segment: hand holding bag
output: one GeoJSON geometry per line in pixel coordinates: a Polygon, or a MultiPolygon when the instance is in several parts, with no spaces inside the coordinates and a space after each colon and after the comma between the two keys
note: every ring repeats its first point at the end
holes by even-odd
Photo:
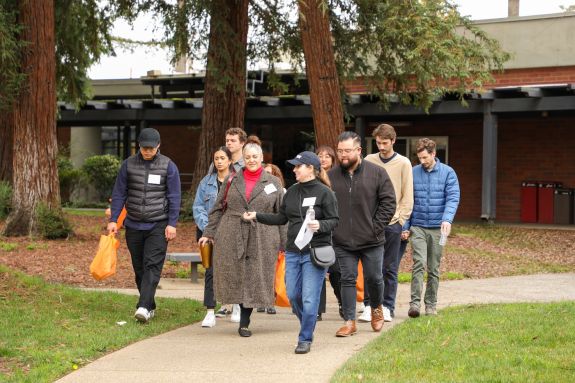
{"type": "Polygon", "coordinates": [[[322,268],[326,268],[334,264],[336,259],[335,256],[335,252],[332,246],[324,246],[320,247],[316,247],[314,248],[310,247],[310,258],[312,263],[316,266],[322,268]]]}

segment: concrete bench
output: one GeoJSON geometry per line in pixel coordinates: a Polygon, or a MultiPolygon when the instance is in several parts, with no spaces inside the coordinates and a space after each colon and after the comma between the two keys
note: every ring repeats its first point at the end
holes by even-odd
{"type": "Polygon", "coordinates": [[[196,283],[198,282],[198,265],[201,264],[201,255],[197,252],[192,252],[188,253],[166,253],[166,261],[185,262],[190,262],[191,268],[191,272],[190,276],[191,282],[196,283]]]}

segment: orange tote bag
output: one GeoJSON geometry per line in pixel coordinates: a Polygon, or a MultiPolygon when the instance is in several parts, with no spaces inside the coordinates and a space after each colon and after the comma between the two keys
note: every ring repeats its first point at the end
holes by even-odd
{"type": "Polygon", "coordinates": [[[363,269],[361,261],[359,261],[358,264],[358,271],[356,283],[356,301],[359,302],[363,302],[364,298],[364,282],[363,269]]]}
{"type": "Polygon", "coordinates": [[[286,269],[285,260],[285,253],[282,251],[280,251],[278,257],[276,265],[275,277],[275,281],[274,285],[276,297],[275,304],[276,306],[285,307],[291,307],[287,294],[285,280],[285,273],[286,269]]]}
{"type": "Polygon", "coordinates": [[[97,253],[90,266],[90,274],[97,280],[102,280],[116,274],[117,250],[119,246],[119,242],[112,233],[108,235],[101,235],[97,253]]]}

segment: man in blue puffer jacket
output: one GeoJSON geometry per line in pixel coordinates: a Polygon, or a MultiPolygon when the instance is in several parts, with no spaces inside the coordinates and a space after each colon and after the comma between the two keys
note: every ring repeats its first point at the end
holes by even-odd
{"type": "Polygon", "coordinates": [[[418,141],[416,149],[420,165],[413,167],[414,204],[411,217],[404,225],[404,230],[409,230],[413,249],[413,263],[410,308],[408,312],[409,317],[415,318],[420,315],[421,294],[423,286],[424,272],[427,267],[428,276],[424,300],[426,315],[436,315],[437,292],[439,281],[439,271],[442,252],[445,241],[451,230],[451,225],[457,210],[460,198],[460,190],[458,181],[455,171],[450,167],[440,162],[436,157],[436,145],[434,141],[424,137],[418,141]]]}

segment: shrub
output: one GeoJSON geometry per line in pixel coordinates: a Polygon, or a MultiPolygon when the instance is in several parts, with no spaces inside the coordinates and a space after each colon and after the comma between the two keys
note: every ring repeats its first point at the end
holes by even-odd
{"type": "Polygon", "coordinates": [[[78,184],[81,179],[82,171],[79,169],[75,169],[72,162],[69,157],[63,154],[59,154],[57,160],[58,172],[61,195],[62,202],[65,203],[70,200],[70,195],[74,187],[78,184]]]}
{"type": "Polygon", "coordinates": [[[85,161],[82,169],[89,182],[94,186],[98,193],[100,201],[107,201],[111,195],[115,180],[119,171],[121,163],[117,157],[108,154],[106,155],[97,155],[88,157],[85,161]]]}
{"type": "Polygon", "coordinates": [[[0,219],[4,218],[8,215],[11,205],[12,189],[10,184],[6,181],[0,181],[0,219]]]}
{"type": "Polygon", "coordinates": [[[36,216],[39,234],[46,239],[66,238],[73,233],[71,225],[67,219],[65,218],[61,209],[50,209],[46,204],[39,204],[36,209],[36,216]]]}

